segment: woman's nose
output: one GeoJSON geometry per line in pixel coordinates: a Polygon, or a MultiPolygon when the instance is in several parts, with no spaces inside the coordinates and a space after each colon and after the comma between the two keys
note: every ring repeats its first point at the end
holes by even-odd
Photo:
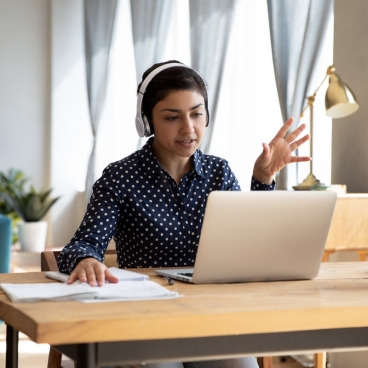
{"type": "Polygon", "coordinates": [[[192,119],[188,116],[187,116],[183,118],[183,120],[181,130],[184,133],[192,133],[194,131],[194,127],[192,119]]]}

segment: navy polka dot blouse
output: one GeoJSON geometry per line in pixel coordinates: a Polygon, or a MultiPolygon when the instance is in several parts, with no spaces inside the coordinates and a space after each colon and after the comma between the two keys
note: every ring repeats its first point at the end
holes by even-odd
{"type": "MultiPolygon", "coordinates": [[[[226,160],[214,156],[203,154],[199,149],[193,154],[194,168],[183,177],[178,185],[160,165],[153,154],[151,146],[154,138],[150,138],[142,149],[119,161],[112,163],[105,169],[101,178],[96,181],[87,211],[80,226],[69,244],[65,246],[58,258],[58,267],[61,272],[71,273],[79,259],[91,257],[103,262],[104,254],[110,240],[114,237],[117,253],[117,261],[120,268],[193,266],[197,250],[207,198],[211,191],[226,190],[241,190],[238,182],[226,160]]],[[[252,178],[251,190],[274,190],[275,184],[269,185],[263,184],[252,178]]]]}

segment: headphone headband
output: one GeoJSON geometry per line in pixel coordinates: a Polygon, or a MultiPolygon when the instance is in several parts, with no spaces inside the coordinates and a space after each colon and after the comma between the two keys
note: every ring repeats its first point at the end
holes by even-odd
{"type": "MultiPolygon", "coordinates": [[[[139,89],[137,100],[137,111],[135,120],[137,132],[140,137],[148,137],[154,133],[151,130],[150,125],[146,117],[142,113],[142,103],[145,92],[148,85],[155,76],[164,70],[169,68],[176,67],[181,67],[190,69],[194,70],[192,68],[184,64],[180,63],[169,63],[160,66],[152,71],[144,80],[141,85],[139,89]]],[[[196,72],[200,76],[203,81],[205,86],[206,85],[202,77],[196,72]]]]}
{"type": "Polygon", "coordinates": [[[162,71],[169,68],[176,67],[182,67],[191,69],[190,67],[184,64],[178,63],[170,63],[162,65],[161,66],[155,69],[146,77],[142,83],[140,88],[139,91],[142,94],[144,94],[148,85],[154,77],[162,71]]]}

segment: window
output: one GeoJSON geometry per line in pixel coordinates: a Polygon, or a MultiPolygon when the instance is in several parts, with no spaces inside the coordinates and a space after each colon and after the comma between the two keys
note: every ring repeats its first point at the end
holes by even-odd
{"type": "MultiPolygon", "coordinates": [[[[267,3],[263,1],[237,0],[236,7],[228,47],[216,119],[216,124],[209,153],[227,159],[238,178],[243,190],[248,190],[255,160],[262,151],[262,142],[269,142],[281,126],[282,121],[274,75],[268,20],[267,3]]],[[[98,140],[98,173],[111,161],[125,157],[137,149],[138,137],[134,125],[136,102],[136,91],[137,83],[135,75],[134,54],[131,27],[129,0],[120,0],[116,21],[116,28],[111,51],[111,66],[107,98],[98,140]]],[[[315,103],[314,148],[315,158],[313,162],[315,175],[326,183],[330,183],[331,149],[331,120],[325,116],[323,104],[323,91],[321,87],[315,103]]],[[[163,60],[176,59],[190,65],[189,0],[176,0],[176,5],[163,60]]],[[[328,65],[332,64],[332,39],[333,25],[330,26],[320,66],[322,80],[328,65]]],[[[298,168],[299,183],[309,172],[309,163],[301,163],[298,168]]],[[[309,155],[309,145],[307,144],[300,150],[299,155],[309,155]]],[[[309,127],[309,111],[303,120],[309,127]]]]}

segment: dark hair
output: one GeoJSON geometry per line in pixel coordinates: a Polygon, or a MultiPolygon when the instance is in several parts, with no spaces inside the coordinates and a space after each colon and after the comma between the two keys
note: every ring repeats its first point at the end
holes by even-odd
{"type": "MultiPolygon", "coordinates": [[[[207,126],[209,122],[208,100],[207,89],[204,80],[195,70],[185,67],[176,66],[164,70],[158,74],[151,80],[146,89],[142,102],[142,112],[148,120],[152,132],[153,132],[152,113],[154,106],[159,102],[165,99],[168,95],[174,91],[187,90],[191,90],[196,91],[202,95],[204,99],[207,116],[207,126]]],[[[137,92],[138,93],[143,82],[150,73],[157,68],[165,64],[172,63],[181,63],[175,60],[171,60],[169,61],[155,64],[144,72],[141,83],[138,85],[137,92]]]]}

